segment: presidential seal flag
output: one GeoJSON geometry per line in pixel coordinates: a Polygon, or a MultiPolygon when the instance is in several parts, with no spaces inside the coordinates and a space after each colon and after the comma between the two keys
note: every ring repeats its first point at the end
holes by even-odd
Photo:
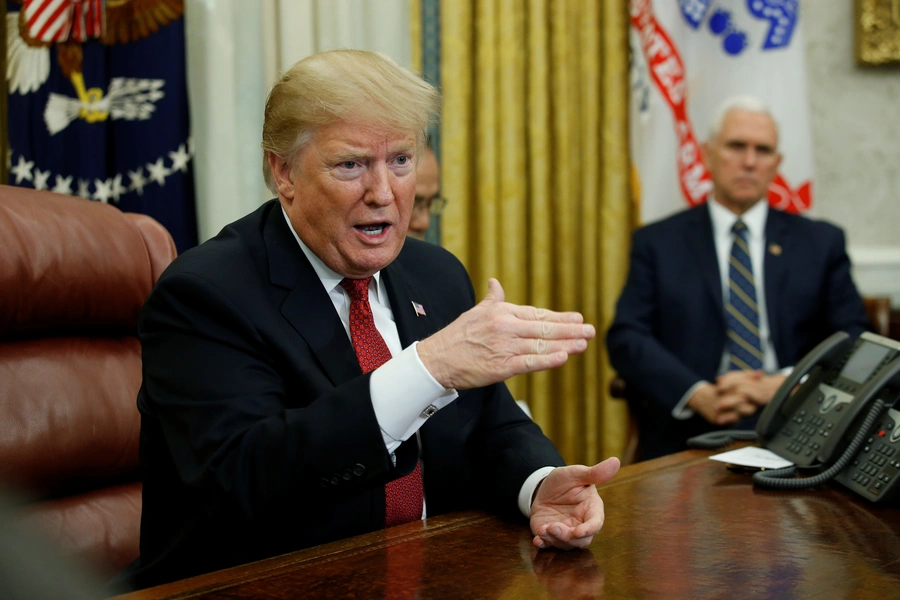
{"type": "Polygon", "coordinates": [[[113,204],[125,211],[146,214],[161,222],[171,233],[180,252],[197,243],[192,166],[193,145],[191,141],[186,83],[183,0],[2,0],[6,2],[9,166],[9,183],[113,204]]]}
{"type": "Polygon", "coordinates": [[[779,147],[784,157],[780,170],[770,187],[768,199],[773,207],[794,213],[808,210],[812,204],[813,157],[806,78],[805,51],[800,24],[799,0],[630,0],[631,87],[630,134],[636,187],[642,222],[650,222],[706,200],[711,187],[711,180],[702,162],[700,149],[707,136],[714,110],[728,97],[739,95],[757,96],[771,108],[779,127],[779,147]]]}

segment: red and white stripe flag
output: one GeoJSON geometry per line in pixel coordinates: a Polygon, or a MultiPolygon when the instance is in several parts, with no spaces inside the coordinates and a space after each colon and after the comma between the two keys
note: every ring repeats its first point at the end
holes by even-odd
{"type": "Polygon", "coordinates": [[[28,35],[33,39],[44,42],[82,41],[103,36],[105,9],[104,0],[24,0],[23,13],[26,20],[28,35]]]}
{"type": "Polygon", "coordinates": [[[632,61],[631,84],[631,137],[632,157],[639,189],[642,222],[650,222],[704,201],[711,188],[710,177],[701,160],[700,145],[705,141],[714,111],[726,98],[738,95],[756,96],[770,107],[779,126],[779,148],[785,158],[769,190],[769,202],[774,207],[791,212],[806,212],[812,203],[813,156],[806,81],[805,50],[799,19],[799,0],[630,0],[632,61]]]}

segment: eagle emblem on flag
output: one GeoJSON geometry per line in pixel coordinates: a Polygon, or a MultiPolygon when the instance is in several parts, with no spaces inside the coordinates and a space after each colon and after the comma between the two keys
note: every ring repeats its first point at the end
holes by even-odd
{"type": "Polygon", "coordinates": [[[127,43],[141,39],[181,15],[183,10],[181,3],[171,0],[24,0],[22,11],[7,14],[7,28],[9,60],[8,75],[11,93],[34,91],[44,84],[49,73],[51,47],[55,46],[59,63],[65,76],[71,80],[75,93],[74,97],[52,92],[44,111],[44,120],[51,135],[60,132],[78,117],[91,122],[113,119],[146,120],[154,110],[156,102],[164,96],[164,80],[113,78],[106,93],[99,87],[86,88],[82,71],[82,44],[89,39],[99,39],[105,44],[127,43]]]}
{"type": "Polygon", "coordinates": [[[8,107],[8,144],[6,158],[9,183],[115,204],[124,211],[147,214],[162,223],[172,235],[180,252],[197,243],[192,160],[194,153],[188,102],[183,0],[0,0],[6,3],[8,107]]]}

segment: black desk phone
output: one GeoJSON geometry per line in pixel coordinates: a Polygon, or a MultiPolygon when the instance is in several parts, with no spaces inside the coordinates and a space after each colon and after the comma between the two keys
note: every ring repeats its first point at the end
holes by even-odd
{"type": "MultiPolygon", "coordinates": [[[[849,335],[839,331],[822,342],[799,362],[761,413],[755,432],[733,432],[732,439],[755,439],[764,447],[794,463],[796,467],[754,473],[753,482],[759,486],[784,489],[803,489],[833,479],[870,501],[886,502],[900,495],[900,373],[900,342],[867,332],[851,343],[849,335]],[[792,478],[798,469],[816,471],[812,477],[792,478]]],[[[690,444],[696,447],[716,447],[711,445],[690,444]]]]}

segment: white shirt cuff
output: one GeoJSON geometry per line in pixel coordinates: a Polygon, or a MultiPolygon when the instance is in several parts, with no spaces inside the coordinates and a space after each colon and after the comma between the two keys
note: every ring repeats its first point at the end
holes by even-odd
{"type": "Polygon", "coordinates": [[[538,485],[555,467],[548,466],[540,468],[534,472],[526,479],[521,488],[518,497],[518,505],[521,512],[526,518],[530,518],[531,514],[531,507],[533,494],[538,485]]]}
{"type": "Polygon", "coordinates": [[[373,406],[388,452],[393,453],[402,442],[408,439],[436,412],[458,397],[457,390],[445,388],[433,378],[419,358],[416,347],[419,342],[415,342],[372,373],[370,381],[370,394],[373,406]]]}
{"type": "Polygon", "coordinates": [[[672,417],[678,420],[685,420],[690,418],[695,414],[693,410],[687,407],[687,403],[695,392],[702,386],[708,384],[704,379],[694,384],[682,397],[676,406],[672,409],[672,417]]]}

